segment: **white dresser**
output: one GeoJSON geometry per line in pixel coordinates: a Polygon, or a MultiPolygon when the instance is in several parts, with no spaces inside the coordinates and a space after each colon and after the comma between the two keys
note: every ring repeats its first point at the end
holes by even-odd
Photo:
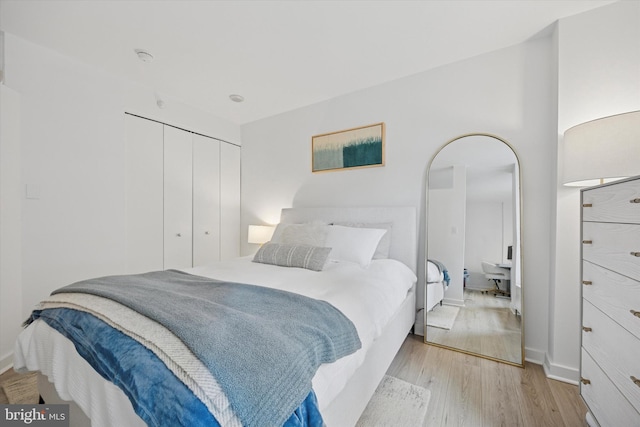
{"type": "Polygon", "coordinates": [[[582,190],[582,322],[581,375],[580,392],[590,412],[586,417],[590,425],[603,427],[640,426],[640,177],[636,177],[582,190]]]}

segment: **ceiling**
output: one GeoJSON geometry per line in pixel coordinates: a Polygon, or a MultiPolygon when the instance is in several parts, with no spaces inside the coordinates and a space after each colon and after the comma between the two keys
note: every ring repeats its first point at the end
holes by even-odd
{"type": "Polygon", "coordinates": [[[411,1],[192,1],[0,0],[0,28],[7,32],[134,81],[157,92],[166,102],[181,101],[238,124],[246,123],[397,79],[449,63],[513,45],[548,32],[549,26],[559,19],[614,2],[589,0],[411,1]],[[145,49],[155,57],[153,63],[140,62],[133,50],[138,48],[145,49]],[[242,103],[233,103],[229,94],[241,94],[246,100],[242,103]]]}

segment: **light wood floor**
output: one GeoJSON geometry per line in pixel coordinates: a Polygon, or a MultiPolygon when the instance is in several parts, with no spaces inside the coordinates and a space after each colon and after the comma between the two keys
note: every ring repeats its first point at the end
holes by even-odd
{"type": "Polygon", "coordinates": [[[586,408],[578,394],[578,387],[546,378],[542,366],[526,363],[524,369],[424,344],[421,336],[409,335],[387,373],[408,382],[429,389],[432,395],[423,427],[463,426],[476,427],[518,426],[533,427],[585,427],[586,408]]]}
{"type": "MultiPolygon", "coordinates": [[[[467,351],[517,363],[521,363],[522,354],[521,333],[521,317],[514,314],[509,307],[511,303],[509,299],[497,297],[492,293],[482,293],[477,291],[465,290],[464,295],[465,305],[460,310],[452,329],[448,330],[427,326],[427,340],[451,347],[463,349],[467,351]]],[[[433,310],[438,310],[438,305],[433,310]]]]}

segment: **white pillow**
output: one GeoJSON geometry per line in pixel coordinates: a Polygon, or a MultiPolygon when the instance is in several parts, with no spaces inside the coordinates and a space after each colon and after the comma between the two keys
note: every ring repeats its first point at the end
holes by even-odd
{"type": "Polygon", "coordinates": [[[332,225],[338,225],[350,227],[363,228],[382,229],[387,231],[383,236],[380,241],[373,256],[373,259],[388,259],[390,251],[391,237],[392,223],[369,223],[347,222],[336,222],[332,225]]]}
{"type": "Polygon", "coordinates": [[[305,245],[321,247],[325,246],[325,243],[328,231],[328,227],[326,224],[318,223],[305,223],[301,224],[278,224],[271,239],[271,243],[282,243],[294,245],[305,245]]]}
{"type": "Polygon", "coordinates": [[[357,263],[364,267],[368,266],[382,237],[387,231],[382,229],[360,228],[348,227],[337,225],[328,226],[328,232],[324,246],[332,248],[330,255],[330,259],[334,261],[347,261],[357,263]]]}

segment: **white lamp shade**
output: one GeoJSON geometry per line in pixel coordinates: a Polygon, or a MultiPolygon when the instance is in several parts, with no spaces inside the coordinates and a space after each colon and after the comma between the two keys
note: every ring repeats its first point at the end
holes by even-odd
{"type": "Polygon", "coordinates": [[[573,127],[565,131],[562,150],[564,163],[562,184],[569,186],[592,186],[640,174],[640,111],[636,111],[593,120],[573,127]]]}
{"type": "Polygon", "coordinates": [[[248,243],[257,244],[262,244],[268,242],[271,238],[274,232],[275,228],[274,226],[249,225],[248,232],[248,243]]]}

